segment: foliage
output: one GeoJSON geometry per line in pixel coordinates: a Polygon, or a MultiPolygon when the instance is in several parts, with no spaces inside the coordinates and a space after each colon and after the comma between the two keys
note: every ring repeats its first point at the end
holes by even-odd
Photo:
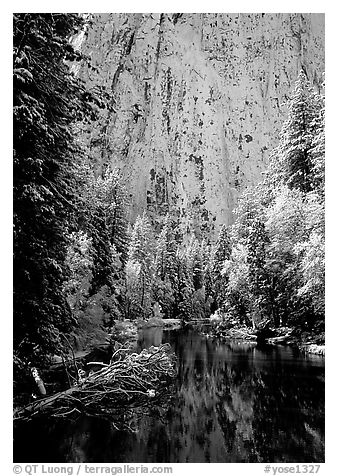
{"type": "Polygon", "coordinates": [[[187,320],[194,318],[203,318],[210,314],[210,297],[207,293],[205,284],[207,278],[209,282],[208,292],[211,290],[210,261],[210,246],[204,242],[200,242],[193,236],[183,241],[179,240],[180,233],[177,223],[168,216],[164,218],[162,228],[157,236],[153,233],[147,214],[137,218],[131,230],[130,235],[128,254],[128,260],[125,267],[126,277],[125,310],[125,317],[134,319],[150,317],[153,312],[153,305],[159,305],[163,314],[166,318],[177,317],[187,320]]]}
{"type": "Polygon", "coordinates": [[[269,240],[264,223],[258,220],[255,220],[249,230],[249,234],[247,242],[247,248],[248,252],[247,256],[249,288],[248,289],[253,298],[251,311],[254,318],[253,323],[259,322],[271,314],[270,301],[270,279],[266,264],[266,250],[269,240]]]}
{"type": "Polygon", "coordinates": [[[178,294],[179,288],[177,272],[178,266],[177,262],[179,243],[177,239],[177,224],[167,214],[164,219],[162,230],[157,237],[155,251],[155,272],[153,284],[154,301],[159,303],[165,315],[170,318],[174,316],[178,311],[178,294]]]}
{"type": "Polygon", "coordinates": [[[75,325],[62,290],[67,271],[65,262],[69,224],[74,221],[73,195],[74,181],[72,159],[77,150],[72,134],[72,128],[75,121],[82,120],[92,113],[93,96],[87,93],[81,82],[72,75],[66,61],[76,61],[81,59],[81,55],[73,50],[68,38],[82,27],[82,19],[76,14],[27,14],[14,14],[14,49],[13,73],[14,95],[13,103],[14,131],[14,348],[18,355],[40,360],[46,353],[55,351],[60,345],[59,333],[68,331],[75,325]]]}
{"type": "Polygon", "coordinates": [[[214,298],[217,308],[221,308],[224,301],[224,292],[226,291],[227,283],[227,275],[222,272],[225,262],[230,259],[231,251],[231,246],[229,234],[226,226],[224,224],[220,230],[213,252],[212,261],[212,269],[211,273],[213,278],[212,286],[213,284],[213,292],[214,298]]]}
{"type": "MultiPolygon", "coordinates": [[[[220,299],[218,306],[226,315],[248,325],[250,317],[252,326],[267,318],[272,318],[275,326],[291,324],[302,327],[312,328],[323,323],[324,311],[324,99],[312,89],[303,72],[301,72],[290,102],[288,118],[283,127],[279,145],[274,152],[265,178],[260,185],[247,189],[240,199],[236,212],[237,218],[231,229],[228,258],[223,262],[221,274],[225,279],[217,293],[220,299]]],[[[217,278],[219,271],[214,269],[213,276],[217,278]]]]}
{"type": "Polygon", "coordinates": [[[291,323],[309,327],[323,323],[324,313],[324,98],[311,87],[304,73],[300,73],[289,106],[288,117],[282,129],[279,144],[272,155],[268,171],[261,184],[248,188],[239,200],[234,224],[230,227],[222,226],[215,244],[197,240],[193,234],[182,237],[180,224],[169,215],[164,217],[161,231],[155,234],[146,212],[130,225],[127,220],[128,196],[118,171],[109,167],[109,150],[105,149],[100,158],[86,135],[97,119],[110,114],[112,98],[106,91],[95,92],[87,90],[70,65],[86,59],[68,41],[83,27],[83,21],[78,14],[14,14],[14,341],[16,362],[26,358],[33,362],[62,349],[63,335],[72,335],[78,339],[103,337],[103,329],[124,318],[136,320],[152,317],[155,304],[166,317],[203,318],[218,309],[232,322],[255,326],[271,315],[276,326],[291,323]]]}
{"type": "MultiPolygon", "coordinates": [[[[116,170],[107,169],[103,174],[95,177],[95,171],[91,169],[87,161],[82,159],[77,168],[79,180],[78,179],[77,207],[79,218],[79,225],[83,231],[77,232],[80,236],[88,236],[91,245],[90,252],[91,268],[85,271],[87,288],[86,296],[81,301],[80,305],[72,308],[73,313],[77,320],[77,325],[74,329],[73,335],[77,348],[92,346],[93,342],[105,342],[107,335],[103,328],[110,328],[114,321],[122,318],[122,295],[125,290],[123,260],[126,256],[127,230],[127,222],[125,216],[125,190],[121,184],[119,175],[116,170]]],[[[69,244],[68,254],[74,255],[73,243],[69,244]]],[[[82,249],[82,260],[86,259],[86,250],[82,249]]],[[[68,292],[67,299],[71,303],[71,296],[68,292]]]]}
{"type": "Polygon", "coordinates": [[[94,172],[85,161],[78,168],[78,172],[81,177],[78,195],[80,199],[77,207],[80,215],[80,225],[92,239],[94,254],[94,263],[92,287],[92,293],[97,292],[101,286],[107,285],[113,288],[113,281],[121,278],[120,272],[127,257],[127,228],[126,209],[127,205],[126,192],[117,171],[107,168],[103,174],[96,177],[94,172]]]}
{"type": "Polygon", "coordinates": [[[306,77],[305,73],[301,70],[295,85],[295,89],[290,101],[289,106],[288,117],[282,128],[280,142],[275,154],[270,173],[270,177],[275,188],[279,183],[283,183],[291,188],[296,188],[304,192],[308,192],[314,189],[318,182],[323,179],[323,167],[324,165],[322,159],[324,130],[323,126],[323,110],[324,102],[322,96],[316,93],[306,77]],[[318,137],[318,131],[320,134],[320,140],[318,137]]]}
{"type": "Polygon", "coordinates": [[[226,294],[222,307],[225,313],[233,320],[238,320],[239,323],[244,324],[249,324],[251,321],[250,314],[252,301],[249,292],[249,268],[247,260],[248,251],[246,246],[240,243],[233,246],[232,249],[230,258],[224,262],[222,272],[227,278],[226,294]]]}
{"type": "Polygon", "coordinates": [[[125,306],[126,318],[148,317],[151,313],[152,300],[151,297],[151,287],[154,265],[153,261],[154,253],[154,245],[150,221],[145,213],[141,216],[137,217],[136,221],[131,230],[130,235],[126,267],[126,283],[125,306]]]}
{"type": "Polygon", "coordinates": [[[73,310],[81,306],[89,292],[92,278],[93,260],[93,254],[92,241],[85,232],[80,231],[70,233],[68,240],[68,245],[65,263],[69,269],[68,280],[63,284],[63,289],[68,298],[68,303],[73,310]]]}
{"type": "Polygon", "coordinates": [[[83,339],[85,331],[89,340],[102,335],[102,325],[109,325],[111,320],[120,318],[124,280],[123,264],[126,260],[127,246],[126,194],[117,172],[108,168],[98,175],[92,162],[90,150],[77,134],[98,117],[99,109],[106,108],[108,99],[103,94],[88,90],[75,74],[74,62],[88,60],[70,44],[70,39],[83,28],[83,18],[76,14],[14,14],[14,282],[14,348],[17,362],[24,358],[40,365],[46,356],[63,350],[64,334],[72,334],[77,341],[83,339]]]}
{"type": "Polygon", "coordinates": [[[300,279],[301,287],[297,290],[297,294],[300,298],[305,299],[312,304],[315,315],[320,316],[324,319],[325,303],[325,242],[324,227],[325,215],[324,204],[319,196],[314,192],[307,195],[305,205],[307,232],[299,242],[294,246],[294,251],[300,260],[300,279]]]}

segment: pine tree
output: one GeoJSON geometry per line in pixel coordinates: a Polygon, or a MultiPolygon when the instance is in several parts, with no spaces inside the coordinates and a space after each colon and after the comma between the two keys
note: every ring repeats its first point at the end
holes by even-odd
{"type": "Polygon", "coordinates": [[[312,143],[312,146],[309,152],[313,166],[313,184],[312,188],[318,193],[322,201],[324,201],[324,197],[325,189],[324,191],[325,181],[325,111],[324,98],[321,96],[320,101],[321,108],[317,117],[313,121],[310,128],[314,131],[312,143]]]}
{"type": "Polygon", "coordinates": [[[206,316],[210,316],[213,311],[214,313],[213,302],[213,285],[212,262],[212,248],[210,244],[204,240],[202,240],[200,248],[203,273],[203,279],[205,294],[205,308],[206,316]]]}
{"type": "MultiPolygon", "coordinates": [[[[152,230],[150,222],[145,212],[142,216],[138,216],[134,225],[131,231],[128,252],[128,259],[126,266],[131,272],[133,287],[129,289],[132,295],[136,295],[135,288],[139,290],[134,307],[138,309],[139,315],[134,315],[129,317],[147,317],[151,312],[152,299],[151,290],[153,280],[154,268],[154,243],[152,230]]],[[[130,301],[130,296],[125,297],[130,301]]]]}
{"type": "Polygon", "coordinates": [[[226,311],[247,323],[250,316],[254,325],[266,317],[272,317],[275,325],[293,325],[310,328],[323,323],[324,313],[324,157],[325,153],[324,124],[324,98],[315,92],[307,80],[305,74],[301,72],[297,81],[295,91],[290,101],[288,117],[282,129],[280,143],[272,155],[270,165],[265,178],[258,186],[248,188],[240,198],[236,213],[237,217],[231,229],[231,241],[234,245],[230,259],[224,260],[220,275],[225,277],[226,289],[224,300],[226,311]]]}
{"type": "Polygon", "coordinates": [[[82,27],[82,19],[76,14],[27,14],[14,14],[14,109],[14,305],[14,350],[18,355],[39,363],[46,354],[60,350],[60,333],[69,331],[74,323],[62,289],[66,273],[65,259],[66,255],[68,230],[74,219],[73,193],[75,180],[72,161],[77,152],[72,133],[74,123],[92,114],[92,97],[72,74],[67,62],[81,60],[81,55],[70,46],[69,38],[82,27]]]}
{"type": "Polygon", "coordinates": [[[72,232],[69,237],[68,242],[67,253],[65,262],[69,270],[68,277],[63,286],[63,290],[66,296],[71,309],[74,310],[81,308],[89,292],[92,278],[93,262],[93,254],[92,241],[85,232],[80,231],[78,232],[72,232]]]}
{"type": "Polygon", "coordinates": [[[226,279],[226,290],[224,298],[224,302],[222,307],[226,313],[231,319],[233,321],[250,325],[252,324],[252,319],[250,316],[252,309],[252,300],[249,291],[250,286],[249,275],[249,266],[247,261],[248,253],[247,246],[241,243],[238,243],[233,246],[230,259],[224,262],[222,273],[226,279]]]}
{"type": "Polygon", "coordinates": [[[217,308],[221,308],[224,302],[227,283],[226,276],[222,272],[224,266],[224,262],[230,259],[231,253],[231,244],[229,234],[226,225],[222,225],[215,246],[213,254],[212,266],[213,288],[214,297],[216,304],[217,308]]]}
{"type": "Polygon", "coordinates": [[[280,142],[278,147],[275,152],[270,169],[270,177],[274,187],[281,183],[300,190],[306,192],[313,190],[315,178],[313,154],[310,153],[314,146],[314,140],[317,134],[317,123],[320,119],[323,105],[323,99],[311,86],[306,77],[305,73],[301,70],[295,85],[295,90],[291,98],[289,105],[288,117],[282,128],[280,142]]]}
{"type": "Polygon", "coordinates": [[[187,256],[187,250],[182,246],[177,252],[176,268],[175,273],[177,281],[175,289],[176,290],[175,297],[176,311],[177,317],[183,319],[184,321],[188,321],[194,316],[193,307],[193,298],[194,290],[192,270],[187,256]]]}
{"type": "Polygon", "coordinates": [[[176,277],[174,273],[176,266],[176,260],[177,244],[174,238],[174,225],[169,215],[166,215],[164,219],[163,226],[156,240],[155,253],[155,261],[154,268],[155,272],[152,287],[154,301],[159,303],[164,313],[167,317],[171,317],[174,311],[174,291],[176,283],[176,277]]]}
{"type": "Polygon", "coordinates": [[[175,240],[174,233],[174,224],[168,215],[166,215],[164,221],[162,229],[157,239],[156,244],[155,266],[157,275],[163,280],[166,278],[170,279],[174,265],[174,261],[176,258],[177,244],[175,240]]]}
{"type": "Polygon", "coordinates": [[[253,323],[254,325],[264,318],[270,316],[271,309],[270,294],[270,281],[266,266],[266,247],[269,240],[266,232],[264,223],[258,220],[255,220],[250,228],[247,245],[248,252],[247,257],[249,285],[249,290],[253,299],[252,305],[253,317],[253,323]]]}
{"type": "Polygon", "coordinates": [[[90,170],[83,174],[82,180],[78,194],[83,198],[78,205],[78,209],[81,210],[81,226],[93,240],[93,247],[95,252],[92,287],[92,293],[97,293],[102,286],[108,286],[113,290],[117,281],[122,279],[121,270],[121,266],[116,267],[116,262],[121,261],[121,265],[125,264],[127,259],[128,247],[128,240],[126,212],[127,202],[125,190],[121,183],[120,177],[117,171],[108,169],[102,175],[95,177],[94,171],[90,170]],[[118,255],[118,260],[112,258],[116,252],[118,255]]]}

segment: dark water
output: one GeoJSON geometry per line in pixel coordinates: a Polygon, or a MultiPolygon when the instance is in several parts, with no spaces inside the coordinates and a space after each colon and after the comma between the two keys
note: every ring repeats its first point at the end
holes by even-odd
{"type": "Polygon", "coordinates": [[[164,332],[158,328],[145,330],[137,343],[141,347],[170,342],[178,357],[179,374],[165,408],[136,419],[138,432],[116,431],[108,421],[83,417],[74,422],[56,422],[52,420],[17,426],[14,432],[14,458],[15,462],[183,462],[324,462],[324,359],[319,356],[304,356],[293,348],[268,346],[260,348],[246,344],[226,343],[205,337],[195,331],[178,331],[164,332]]]}

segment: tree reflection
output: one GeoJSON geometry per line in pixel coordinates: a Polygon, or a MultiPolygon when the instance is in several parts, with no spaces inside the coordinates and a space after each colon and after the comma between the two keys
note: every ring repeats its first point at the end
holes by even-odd
{"type": "Polygon", "coordinates": [[[40,451],[40,459],[23,457],[22,461],[42,461],[41,454],[50,461],[117,462],[318,462],[324,461],[324,366],[321,358],[306,358],[290,348],[269,347],[259,348],[252,344],[228,343],[209,339],[194,331],[185,331],[164,333],[148,330],[139,341],[139,346],[159,345],[164,337],[173,347],[178,357],[178,377],[172,388],[171,396],[162,407],[153,407],[149,413],[135,413],[133,422],[138,432],[116,431],[110,423],[100,420],[83,418],[67,426],[54,425],[53,430],[29,429],[36,435],[44,435],[40,443],[44,447],[50,445],[47,452],[40,451]]]}

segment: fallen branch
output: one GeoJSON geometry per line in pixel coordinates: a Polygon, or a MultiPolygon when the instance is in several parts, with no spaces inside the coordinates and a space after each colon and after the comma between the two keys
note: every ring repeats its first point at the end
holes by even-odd
{"type": "Polygon", "coordinates": [[[51,396],[41,399],[14,412],[14,420],[29,420],[43,413],[57,417],[67,417],[71,414],[78,413],[96,416],[115,414],[118,409],[124,408],[139,407],[148,404],[150,400],[161,396],[169,379],[176,376],[176,356],[170,352],[170,344],[165,344],[158,347],[153,347],[143,350],[140,354],[134,353],[128,355],[128,348],[124,347],[119,348],[113,355],[110,363],[105,365],[99,370],[80,380],[79,384],[51,396]]]}

